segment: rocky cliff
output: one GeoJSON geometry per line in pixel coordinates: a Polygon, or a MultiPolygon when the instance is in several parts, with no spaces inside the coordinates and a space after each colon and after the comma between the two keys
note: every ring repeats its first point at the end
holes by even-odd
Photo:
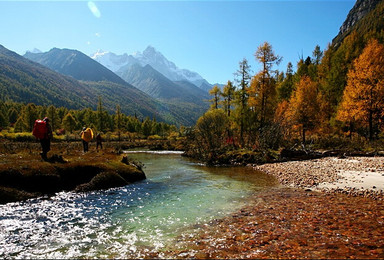
{"type": "Polygon", "coordinates": [[[339,34],[333,39],[332,44],[336,45],[342,41],[350,32],[355,25],[370,12],[375,9],[378,3],[382,2],[384,0],[357,0],[355,4],[351,10],[350,11],[346,19],[340,28],[339,34]]]}

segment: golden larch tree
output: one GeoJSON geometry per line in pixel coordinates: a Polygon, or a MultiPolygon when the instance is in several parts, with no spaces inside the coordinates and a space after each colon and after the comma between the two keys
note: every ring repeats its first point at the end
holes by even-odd
{"type": "Polygon", "coordinates": [[[303,76],[300,80],[296,85],[296,90],[293,94],[290,100],[290,106],[289,110],[290,117],[294,126],[301,129],[302,137],[302,141],[305,146],[306,138],[306,131],[314,129],[317,125],[318,121],[319,106],[318,101],[318,84],[310,79],[311,78],[307,76],[303,76]]]}
{"type": "Polygon", "coordinates": [[[353,67],[349,70],[347,84],[343,94],[343,99],[337,114],[337,119],[344,122],[362,121],[368,127],[369,133],[369,139],[372,140],[374,135],[374,129],[378,127],[379,122],[383,115],[384,107],[384,46],[374,39],[370,40],[360,56],[354,61],[353,67]]]}

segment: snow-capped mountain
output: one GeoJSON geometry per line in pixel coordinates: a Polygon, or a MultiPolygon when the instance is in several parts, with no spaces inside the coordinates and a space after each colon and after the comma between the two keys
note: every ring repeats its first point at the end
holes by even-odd
{"type": "Polygon", "coordinates": [[[131,55],[126,54],[119,55],[109,52],[99,51],[92,55],[91,57],[112,71],[115,72],[124,73],[120,70],[123,70],[135,64],[139,64],[144,67],[145,65],[149,65],[156,70],[172,81],[188,81],[194,84],[198,87],[203,89],[207,91],[211,88],[209,83],[202,77],[198,73],[190,71],[186,69],[181,69],[177,67],[174,63],[170,61],[161,53],[151,46],[149,46],[142,52],[137,52],[131,55]]]}
{"type": "Polygon", "coordinates": [[[126,54],[121,55],[117,55],[111,52],[107,52],[102,50],[99,50],[90,57],[95,60],[110,70],[114,72],[118,71],[121,68],[127,65],[128,64],[134,64],[139,62],[130,55],[126,54]]]}

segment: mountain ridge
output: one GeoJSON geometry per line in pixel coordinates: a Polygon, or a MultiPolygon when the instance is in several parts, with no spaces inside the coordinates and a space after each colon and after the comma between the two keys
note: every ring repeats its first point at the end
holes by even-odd
{"type": "MultiPolygon", "coordinates": [[[[99,84],[88,82],[105,82],[105,85],[111,87],[113,83],[131,88],[130,92],[134,92],[133,88],[142,91],[162,104],[167,108],[167,113],[173,112],[173,116],[177,117],[178,110],[185,114],[185,107],[189,106],[194,107],[194,111],[187,113],[190,117],[181,116],[183,124],[192,124],[204,113],[208,106],[204,101],[207,97],[208,93],[200,89],[191,83],[192,87],[187,88],[172,81],[153,68],[148,64],[143,67],[137,62],[121,68],[123,71],[116,74],[90,57],[76,50],[62,49],[54,48],[49,51],[44,53],[27,53],[23,56],[28,58],[45,66],[55,71],[72,77],[81,81],[88,86],[97,87],[97,91],[102,91],[99,84]],[[177,111],[169,111],[170,104],[177,111]]],[[[116,57],[116,61],[124,62],[130,57],[126,56],[116,57]]],[[[117,95],[111,88],[110,91],[117,95]]],[[[162,61],[163,57],[159,56],[162,61]]],[[[124,92],[128,90],[120,90],[124,92]]]]}
{"type": "Polygon", "coordinates": [[[0,100],[24,103],[33,103],[37,105],[54,105],[58,107],[65,107],[69,109],[80,109],[89,108],[96,109],[98,104],[98,97],[102,98],[104,108],[108,111],[113,113],[116,109],[116,105],[119,104],[122,112],[128,115],[132,115],[136,114],[140,117],[156,117],[158,121],[162,121],[179,125],[190,125],[195,123],[188,118],[178,114],[178,112],[170,111],[168,106],[152,98],[148,95],[127,83],[121,84],[105,81],[94,82],[90,81],[79,81],[72,77],[59,73],[44,66],[28,59],[0,45],[0,100]]]}
{"type": "Polygon", "coordinates": [[[55,71],[65,75],[70,76],[78,80],[91,81],[106,81],[113,82],[119,84],[125,84],[126,82],[114,73],[87,56],[81,52],[76,50],[64,49],[52,48],[50,51],[37,53],[27,52],[24,57],[41,64],[55,71]]]}
{"type": "Polygon", "coordinates": [[[162,53],[158,51],[152,46],[148,46],[143,52],[135,52],[132,56],[125,53],[121,55],[116,54],[111,52],[99,51],[90,56],[100,63],[114,72],[121,71],[121,68],[124,67],[129,68],[130,65],[137,63],[144,67],[145,65],[149,64],[153,68],[159,72],[172,81],[181,81],[185,80],[190,82],[194,84],[198,87],[202,87],[207,92],[212,86],[200,75],[196,72],[191,71],[186,69],[182,69],[178,68],[175,64],[167,59],[162,53]],[[207,88],[207,85],[211,87],[207,88]]]}

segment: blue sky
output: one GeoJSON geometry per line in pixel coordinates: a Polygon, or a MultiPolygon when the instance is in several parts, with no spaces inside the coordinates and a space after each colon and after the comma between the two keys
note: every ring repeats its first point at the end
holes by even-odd
{"type": "Polygon", "coordinates": [[[324,1],[320,0],[292,1],[288,0],[252,1],[128,1],[0,1],[0,44],[22,55],[28,50],[36,48],[46,52],[53,47],[75,49],[89,55],[100,49],[118,54],[126,53],[131,54],[137,51],[142,51],[150,44],[179,67],[198,72],[211,83],[224,83],[235,78],[233,74],[238,68],[239,61],[247,58],[254,74],[260,70],[260,66],[255,60],[253,54],[263,42],[268,41],[273,47],[275,53],[283,57],[283,61],[278,68],[284,72],[289,61],[295,65],[301,56],[311,56],[314,48],[318,44],[323,51],[338,32],[349,11],[353,6],[356,0],[342,0],[324,1]]]}

